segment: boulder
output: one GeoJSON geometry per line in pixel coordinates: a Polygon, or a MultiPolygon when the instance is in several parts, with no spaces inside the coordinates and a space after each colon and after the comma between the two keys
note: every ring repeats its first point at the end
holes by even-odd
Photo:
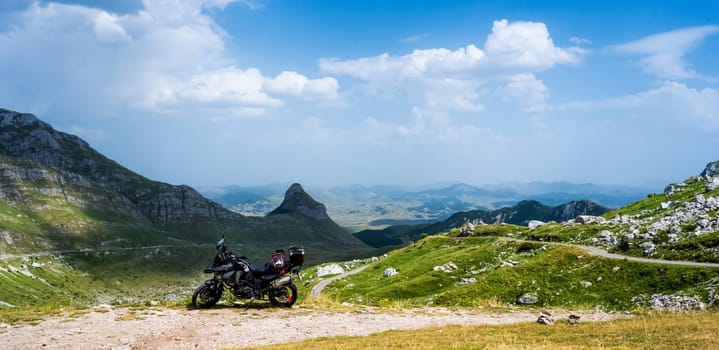
{"type": "Polygon", "coordinates": [[[653,243],[649,242],[643,242],[638,244],[638,246],[644,250],[644,254],[651,254],[655,252],[655,246],[653,243]]]}
{"type": "Polygon", "coordinates": [[[517,303],[521,305],[532,305],[538,303],[538,296],[535,294],[529,293],[525,293],[517,299],[517,303]]]}
{"type": "Polygon", "coordinates": [[[707,305],[702,301],[700,297],[696,296],[667,295],[659,294],[655,294],[651,296],[650,307],[654,309],[680,311],[699,310],[703,310],[707,308],[707,305]]]}
{"type": "Polygon", "coordinates": [[[702,177],[706,179],[719,176],[719,161],[714,161],[716,162],[711,162],[707,164],[705,168],[700,175],[702,177]]]}
{"type": "Polygon", "coordinates": [[[475,283],[477,282],[476,278],[472,277],[468,278],[461,278],[459,282],[455,283],[454,286],[459,286],[468,284],[475,283]]]}
{"type": "Polygon", "coordinates": [[[605,223],[606,219],[602,217],[598,216],[586,215],[580,215],[575,218],[575,222],[579,224],[601,223],[605,223]]]}
{"type": "Polygon", "coordinates": [[[452,272],[450,271],[456,270],[459,268],[453,262],[449,262],[443,265],[433,267],[433,271],[452,272]]]}
{"type": "Polygon", "coordinates": [[[322,266],[317,269],[316,276],[319,277],[323,277],[329,275],[333,275],[340,274],[344,272],[344,270],[340,265],[336,264],[332,264],[330,265],[322,266]]]}
{"type": "Polygon", "coordinates": [[[613,245],[617,243],[617,239],[614,237],[613,233],[607,230],[602,230],[597,237],[600,241],[613,245]]]}
{"type": "Polygon", "coordinates": [[[580,318],[582,318],[578,315],[570,314],[568,318],[568,323],[572,325],[578,324],[580,322],[580,318]]]}
{"type": "Polygon", "coordinates": [[[530,229],[534,229],[538,227],[546,224],[545,222],[537,220],[530,220],[528,223],[528,228],[530,229]]]}
{"type": "Polygon", "coordinates": [[[552,325],[554,324],[554,320],[551,316],[551,312],[544,310],[543,310],[537,320],[538,325],[539,324],[546,325],[552,325]]]}
{"type": "Polygon", "coordinates": [[[395,275],[399,273],[398,272],[396,269],[392,268],[388,268],[384,271],[383,276],[384,277],[390,277],[395,275]]]}

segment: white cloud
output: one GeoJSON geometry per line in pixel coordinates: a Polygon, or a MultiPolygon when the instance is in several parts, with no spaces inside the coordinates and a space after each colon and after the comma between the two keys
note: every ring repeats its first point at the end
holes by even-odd
{"type": "Polygon", "coordinates": [[[36,2],[26,10],[10,18],[12,30],[0,34],[0,52],[7,53],[0,56],[0,76],[18,76],[14,79],[36,80],[37,89],[30,95],[6,96],[8,100],[34,99],[49,104],[83,105],[92,103],[116,106],[125,106],[158,113],[183,111],[193,114],[190,110],[243,111],[253,115],[271,108],[285,106],[287,97],[319,99],[336,97],[339,85],[333,77],[310,79],[297,72],[284,73],[275,78],[266,77],[256,68],[238,68],[226,49],[225,43],[230,36],[212,20],[202,9],[211,7],[221,9],[234,0],[144,0],[142,11],[123,15],[112,14],[103,10],[76,5],[36,2]],[[299,89],[291,87],[286,80],[301,80],[299,89]],[[64,91],[58,91],[52,86],[63,86],[64,91]]]}
{"type": "Polygon", "coordinates": [[[500,99],[504,102],[516,103],[522,106],[524,111],[529,112],[540,111],[548,108],[546,103],[550,96],[549,90],[544,83],[533,74],[516,74],[505,78],[506,83],[497,87],[496,91],[500,99]]]}
{"type": "Polygon", "coordinates": [[[569,41],[579,46],[584,45],[588,45],[592,43],[592,41],[588,39],[574,36],[570,38],[569,37],[569,41]]]}
{"type": "Polygon", "coordinates": [[[264,78],[259,70],[251,68],[244,71],[235,67],[228,67],[196,75],[188,82],[184,86],[175,88],[177,98],[206,103],[219,102],[235,102],[243,105],[266,106],[282,106],[282,101],[270,97],[262,91],[264,78]]]}
{"type": "Polygon", "coordinates": [[[415,50],[410,54],[402,56],[391,56],[386,53],[377,56],[346,60],[342,60],[335,58],[326,58],[319,61],[320,68],[328,73],[349,75],[366,80],[372,80],[391,81],[397,78],[420,78],[427,75],[457,71],[462,71],[470,69],[477,65],[484,58],[484,53],[474,45],[452,51],[442,48],[437,49],[415,50]]]}
{"type": "Polygon", "coordinates": [[[662,120],[672,120],[690,124],[701,130],[714,129],[719,129],[719,90],[712,88],[697,89],[689,87],[682,83],[671,81],[665,81],[657,88],[631,95],[596,101],[575,102],[561,105],[559,109],[565,111],[569,110],[590,111],[609,109],[619,109],[625,111],[616,115],[623,116],[640,115],[648,118],[647,122],[656,123],[662,123],[662,120]],[[637,114],[631,111],[642,111],[637,114]]]}
{"type": "Polygon", "coordinates": [[[414,35],[401,39],[400,41],[404,43],[415,43],[420,41],[429,36],[427,35],[429,34],[416,34],[418,35],[414,35]]]}
{"type": "Polygon", "coordinates": [[[719,26],[713,25],[692,27],[651,35],[635,41],[612,47],[616,52],[634,54],[643,56],[640,60],[643,69],[646,73],[669,79],[682,79],[695,78],[706,79],[702,75],[691,69],[684,60],[685,55],[703,41],[706,37],[719,32],[719,26]]]}
{"type": "Polygon", "coordinates": [[[300,96],[324,98],[336,98],[339,87],[337,80],[331,77],[328,77],[310,80],[305,76],[293,71],[284,71],[274,78],[265,79],[264,83],[264,87],[267,91],[280,94],[295,96],[300,96]]]}
{"type": "Polygon", "coordinates": [[[510,24],[507,20],[494,21],[492,32],[487,38],[484,48],[488,56],[494,64],[511,68],[525,68],[533,70],[542,70],[557,64],[577,63],[584,51],[578,48],[562,48],[555,46],[544,23],[532,22],[514,22],[510,24]]]}
{"type": "Polygon", "coordinates": [[[487,94],[479,88],[488,88],[500,94],[499,100],[518,100],[526,111],[537,111],[546,107],[545,102],[549,95],[548,90],[541,80],[536,79],[534,74],[558,64],[573,64],[579,62],[588,51],[576,47],[564,48],[555,46],[544,23],[499,21],[495,21],[482,50],[473,44],[454,50],[442,48],[415,50],[408,54],[396,56],[385,53],[381,55],[351,59],[325,58],[318,62],[323,71],[337,75],[347,75],[366,81],[369,91],[376,94],[383,90],[398,90],[422,100],[423,107],[444,111],[480,112],[485,110],[492,94],[487,94]]]}

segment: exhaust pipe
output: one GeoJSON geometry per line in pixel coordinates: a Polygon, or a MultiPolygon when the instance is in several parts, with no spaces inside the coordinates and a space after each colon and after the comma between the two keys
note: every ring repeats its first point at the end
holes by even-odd
{"type": "Polygon", "coordinates": [[[277,288],[288,285],[292,282],[292,280],[290,276],[285,276],[274,280],[270,282],[270,287],[273,288],[277,288]]]}

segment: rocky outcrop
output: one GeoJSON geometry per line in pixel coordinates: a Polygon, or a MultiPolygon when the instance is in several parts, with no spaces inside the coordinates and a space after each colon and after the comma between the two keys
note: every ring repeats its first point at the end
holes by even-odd
{"type": "Polygon", "coordinates": [[[716,162],[711,162],[706,165],[705,169],[701,172],[700,176],[705,179],[709,179],[713,177],[718,177],[719,175],[719,161],[714,161],[716,162]]]}
{"type": "Polygon", "coordinates": [[[286,192],[284,199],[280,206],[267,215],[288,214],[298,214],[314,220],[324,221],[325,220],[331,220],[327,213],[326,208],[323,204],[316,201],[308,194],[307,194],[299,183],[293,183],[286,192]]]}

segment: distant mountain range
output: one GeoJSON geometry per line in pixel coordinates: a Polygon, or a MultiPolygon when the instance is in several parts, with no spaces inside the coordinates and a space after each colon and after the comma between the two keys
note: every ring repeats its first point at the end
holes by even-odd
{"type": "MultiPolygon", "coordinates": [[[[445,220],[455,213],[472,210],[490,211],[515,205],[524,200],[532,200],[551,206],[555,206],[573,201],[590,200],[608,208],[620,207],[644,197],[653,190],[633,187],[590,184],[575,184],[564,182],[547,183],[539,182],[495,185],[479,187],[461,183],[443,186],[435,186],[422,189],[405,189],[395,186],[364,186],[358,185],[327,188],[310,187],[309,191],[320,201],[326,204],[329,216],[341,225],[358,231],[369,228],[383,228],[389,225],[407,225],[429,223],[445,220]]],[[[247,215],[264,215],[275,209],[282,200],[282,193],[288,184],[272,184],[265,186],[244,187],[240,186],[212,187],[197,187],[203,194],[233,211],[247,215]]]]}

